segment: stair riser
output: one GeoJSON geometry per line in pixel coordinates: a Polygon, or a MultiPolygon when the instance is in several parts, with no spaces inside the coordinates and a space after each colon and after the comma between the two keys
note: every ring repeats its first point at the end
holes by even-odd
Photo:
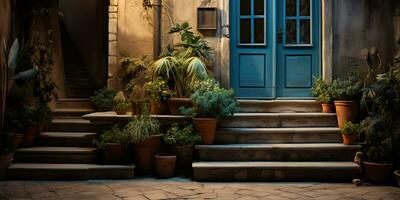
{"type": "Polygon", "coordinates": [[[74,112],[69,112],[71,111],[65,112],[54,112],[53,110],[53,116],[56,118],[80,118],[84,115],[89,114],[93,112],[95,111],[89,112],[78,112],[80,111],[74,112]]]}
{"type": "Polygon", "coordinates": [[[97,161],[97,156],[95,151],[94,153],[88,154],[72,154],[64,153],[66,154],[59,153],[55,154],[35,153],[16,153],[15,158],[15,162],[18,163],[66,163],[71,164],[86,163],[84,164],[91,163],[96,163],[97,161]]]}
{"type": "Polygon", "coordinates": [[[37,169],[11,169],[7,171],[7,179],[12,180],[40,180],[44,181],[75,180],[82,180],[105,179],[130,179],[134,178],[134,170],[132,169],[87,169],[65,170],[66,169],[59,170],[37,169]]]}
{"type": "Polygon", "coordinates": [[[212,168],[194,168],[194,175],[193,179],[197,181],[266,181],[312,181],[335,182],[351,182],[353,178],[359,177],[358,168],[330,168],[326,169],[314,168],[287,168],[283,169],[265,168],[220,168],[214,167],[212,168]]]}
{"type": "Polygon", "coordinates": [[[40,136],[37,142],[38,145],[40,146],[67,147],[92,147],[93,145],[93,141],[97,138],[93,137],[71,138],[60,138],[40,136]]]}
{"type": "Polygon", "coordinates": [[[353,160],[354,156],[358,149],[354,148],[276,148],[243,148],[221,149],[214,148],[204,149],[199,149],[199,156],[200,160],[205,161],[349,161],[353,160]]]}
{"type": "Polygon", "coordinates": [[[271,143],[269,144],[276,143],[338,143],[343,142],[340,133],[333,131],[334,132],[324,132],[302,133],[272,133],[274,132],[268,133],[238,133],[238,134],[230,132],[216,132],[215,144],[262,144],[267,143],[265,144],[271,143]]]}
{"type": "Polygon", "coordinates": [[[299,113],[320,112],[322,111],[321,106],[319,103],[310,101],[311,102],[285,102],[263,101],[259,102],[243,101],[239,101],[240,103],[240,112],[249,113],[284,113],[288,112],[291,113],[295,112],[299,113]]]}
{"type": "Polygon", "coordinates": [[[75,102],[63,101],[58,101],[56,104],[56,108],[63,109],[69,108],[72,109],[91,109],[92,107],[92,105],[90,101],[75,102]]]}
{"type": "Polygon", "coordinates": [[[294,116],[256,116],[248,117],[238,116],[234,116],[228,119],[221,120],[218,127],[225,128],[255,128],[253,127],[262,128],[266,128],[289,127],[337,127],[337,120],[335,115],[324,115],[322,116],[300,116],[302,117],[294,116]]]}
{"type": "Polygon", "coordinates": [[[48,127],[48,132],[96,132],[94,127],[92,124],[82,123],[51,123],[48,127]]]}

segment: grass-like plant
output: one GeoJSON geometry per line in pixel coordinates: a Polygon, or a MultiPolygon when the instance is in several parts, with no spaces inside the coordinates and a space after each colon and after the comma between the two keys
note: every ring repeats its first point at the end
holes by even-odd
{"type": "MultiPolygon", "coordinates": [[[[151,116],[147,113],[145,114],[136,116],[123,128],[122,133],[127,137],[129,142],[133,144],[139,143],[149,138],[153,135],[158,134],[160,129],[160,124],[158,120],[151,118],[151,116]]],[[[143,109],[146,110],[148,109],[143,109]]]]}
{"type": "Polygon", "coordinates": [[[169,144],[174,145],[193,145],[200,142],[201,140],[201,136],[195,132],[192,124],[188,124],[182,125],[183,124],[174,123],[171,128],[167,131],[167,134],[163,136],[164,141],[169,144]]]}
{"type": "Polygon", "coordinates": [[[129,107],[129,104],[128,104],[124,94],[122,91],[119,91],[115,96],[113,100],[114,100],[114,110],[117,111],[127,111],[129,107]]]}

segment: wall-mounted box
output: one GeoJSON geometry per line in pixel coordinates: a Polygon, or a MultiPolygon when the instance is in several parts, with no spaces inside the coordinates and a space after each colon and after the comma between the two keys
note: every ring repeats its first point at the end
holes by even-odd
{"type": "Polygon", "coordinates": [[[215,7],[198,7],[197,10],[197,29],[200,30],[216,31],[217,29],[217,8],[215,7]]]}

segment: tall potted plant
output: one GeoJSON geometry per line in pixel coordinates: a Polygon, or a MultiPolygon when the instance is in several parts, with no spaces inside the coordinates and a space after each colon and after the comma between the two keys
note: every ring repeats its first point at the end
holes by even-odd
{"type": "Polygon", "coordinates": [[[128,104],[125,96],[123,92],[121,91],[117,93],[113,99],[114,100],[114,104],[113,108],[117,115],[125,115],[127,113],[129,106],[129,104],[128,104]]]}
{"type": "Polygon", "coordinates": [[[152,66],[153,71],[159,76],[160,76],[169,82],[174,89],[175,93],[175,97],[172,97],[169,101],[170,110],[172,114],[179,114],[178,109],[183,106],[190,107],[192,102],[188,99],[194,91],[194,83],[207,77],[209,73],[207,68],[207,64],[210,64],[212,60],[212,51],[205,40],[200,36],[194,34],[191,30],[192,29],[187,22],[181,24],[177,24],[171,29],[169,33],[172,34],[178,33],[180,37],[181,42],[174,45],[174,48],[172,49],[159,59],[154,62],[152,66]]]}
{"type": "MultiPolygon", "coordinates": [[[[138,174],[145,175],[150,175],[153,173],[154,165],[154,157],[158,150],[160,143],[161,135],[159,135],[160,128],[160,124],[158,120],[152,119],[148,112],[144,112],[143,114],[135,116],[133,118],[122,130],[123,134],[127,137],[129,142],[133,145],[133,152],[135,160],[136,168],[138,170],[138,174]]],[[[145,107],[148,106],[145,103],[145,107]]],[[[143,109],[147,110],[146,108],[143,109]]]]}
{"type": "Polygon", "coordinates": [[[321,103],[322,108],[322,112],[327,113],[331,113],[335,112],[335,110],[332,97],[330,88],[330,84],[326,83],[321,77],[319,78],[315,78],[315,83],[312,89],[312,92],[313,96],[317,98],[317,101],[321,103]]]}
{"type": "Polygon", "coordinates": [[[400,83],[400,69],[391,68],[388,72],[376,76],[376,82],[363,90],[362,105],[366,110],[369,117],[362,121],[362,126],[365,136],[365,140],[363,143],[363,149],[364,157],[363,164],[366,176],[369,181],[380,184],[386,183],[391,179],[393,172],[393,165],[395,161],[399,159],[400,151],[400,83]]]}
{"type": "Polygon", "coordinates": [[[47,125],[51,123],[53,119],[53,114],[51,108],[46,104],[41,104],[36,108],[34,110],[33,116],[34,115],[33,121],[37,123],[38,125],[38,132],[40,133],[44,131],[46,129],[47,125]]]}
{"type": "Polygon", "coordinates": [[[337,119],[339,128],[344,128],[344,122],[351,122],[356,123],[358,122],[360,106],[359,101],[361,97],[362,93],[363,83],[357,76],[351,76],[345,79],[336,79],[332,82],[331,89],[331,93],[334,100],[335,107],[337,115],[337,119]]]}
{"type": "Polygon", "coordinates": [[[182,174],[186,175],[190,175],[192,167],[193,155],[193,145],[199,143],[201,140],[201,136],[194,131],[192,124],[182,124],[174,123],[163,138],[166,143],[174,146],[175,152],[177,156],[177,165],[178,171],[182,174]]]}
{"type": "Polygon", "coordinates": [[[123,162],[125,149],[125,144],[127,143],[127,139],[123,133],[122,135],[122,132],[119,126],[114,126],[113,128],[107,131],[100,135],[99,139],[96,140],[95,143],[98,147],[103,152],[104,158],[104,163],[107,164],[120,164],[123,162]]]}

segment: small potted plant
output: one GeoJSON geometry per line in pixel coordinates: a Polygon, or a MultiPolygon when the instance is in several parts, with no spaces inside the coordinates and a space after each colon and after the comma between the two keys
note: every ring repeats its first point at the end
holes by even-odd
{"type": "Polygon", "coordinates": [[[189,175],[191,173],[193,157],[193,145],[201,142],[201,136],[194,131],[192,124],[182,124],[174,123],[171,128],[167,132],[167,133],[163,138],[166,143],[174,146],[175,151],[177,156],[177,165],[178,171],[185,175],[189,175]]]}
{"type": "Polygon", "coordinates": [[[332,96],[330,92],[330,85],[327,83],[321,78],[315,78],[315,83],[312,89],[312,92],[313,96],[317,98],[317,101],[321,103],[323,113],[331,113],[335,112],[335,108],[333,103],[332,96]]]}
{"type": "Polygon", "coordinates": [[[117,115],[125,115],[127,113],[129,106],[129,105],[126,100],[124,93],[121,91],[117,93],[114,98],[114,111],[115,111],[117,115]]]}
{"type": "Polygon", "coordinates": [[[33,120],[35,115],[35,111],[33,107],[27,106],[23,106],[22,111],[24,114],[22,115],[26,115],[22,118],[28,117],[30,120],[30,125],[25,129],[24,136],[22,143],[22,146],[26,147],[30,147],[34,145],[36,136],[39,129],[39,125],[37,121],[38,120],[33,120]]]}
{"type": "Polygon", "coordinates": [[[123,162],[125,149],[125,145],[127,142],[125,135],[123,135],[121,130],[119,126],[114,126],[113,128],[107,131],[100,135],[99,140],[98,138],[95,142],[99,149],[103,151],[104,155],[104,163],[107,164],[120,164],[123,162]]]}
{"type": "Polygon", "coordinates": [[[191,114],[193,117],[193,121],[196,131],[201,135],[203,144],[213,144],[214,140],[217,122],[217,119],[226,117],[234,113],[239,111],[238,103],[235,99],[234,91],[225,89],[218,87],[213,87],[211,88],[199,88],[191,97],[191,99],[193,106],[192,108],[185,108],[180,111],[185,114],[191,114]]]}
{"type": "MultiPolygon", "coordinates": [[[[160,124],[158,120],[152,119],[148,113],[145,112],[141,115],[134,116],[132,120],[123,128],[122,132],[127,138],[130,143],[133,144],[133,152],[135,160],[136,168],[138,170],[138,174],[145,175],[150,175],[153,173],[154,165],[154,157],[157,152],[160,145],[161,135],[159,135],[160,128],[160,124]]],[[[145,107],[147,106],[145,103],[145,107]]],[[[143,109],[146,110],[146,108],[143,109]]]]}
{"type": "Polygon", "coordinates": [[[358,144],[359,136],[361,128],[362,127],[358,124],[354,124],[351,122],[345,122],[343,128],[341,128],[341,132],[343,140],[343,144],[347,145],[351,145],[358,144]]]}
{"type": "Polygon", "coordinates": [[[94,92],[94,95],[90,97],[90,99],[92,103],[94,109],[99,112],[109,111],[113,110],[114,102],[114,100],[113,99],[116,94],[114,91],[106,88],[102,88],[94,92]]]}
{"type": "Polygon", "coordinates": [[[159,178],[170,178],[174,176],[177,158],[178,157],[174,154],[170,153],[157,153],[155,156],[155,169],[156,173],[159,178]]]}
{"type": "Polygon", "coordinates": [[[358,120],[360,107],[359,99],[360,100],[362,93],[363,83],[357,76],[351,76],[345,79],[336,79],[332,82],[331,87],[331,93],[334,100],[335,107],[337,115],[337,119],[339,128],[343,128],[345,120],[346,121],[352,122],[357,124],[358,120]]]}
{"type": "Polygon", "coordinates": [[[169,90],[168,86],[165,81],[160,78],[156,78],[155,80],[145,83],[144,87],[146,91],[146,92],[150,97],[150,113],[153,114],[161,115],[165,115],[169,114],[169,112],[168,101],[171,95],[171,91],[169,90]]]}

